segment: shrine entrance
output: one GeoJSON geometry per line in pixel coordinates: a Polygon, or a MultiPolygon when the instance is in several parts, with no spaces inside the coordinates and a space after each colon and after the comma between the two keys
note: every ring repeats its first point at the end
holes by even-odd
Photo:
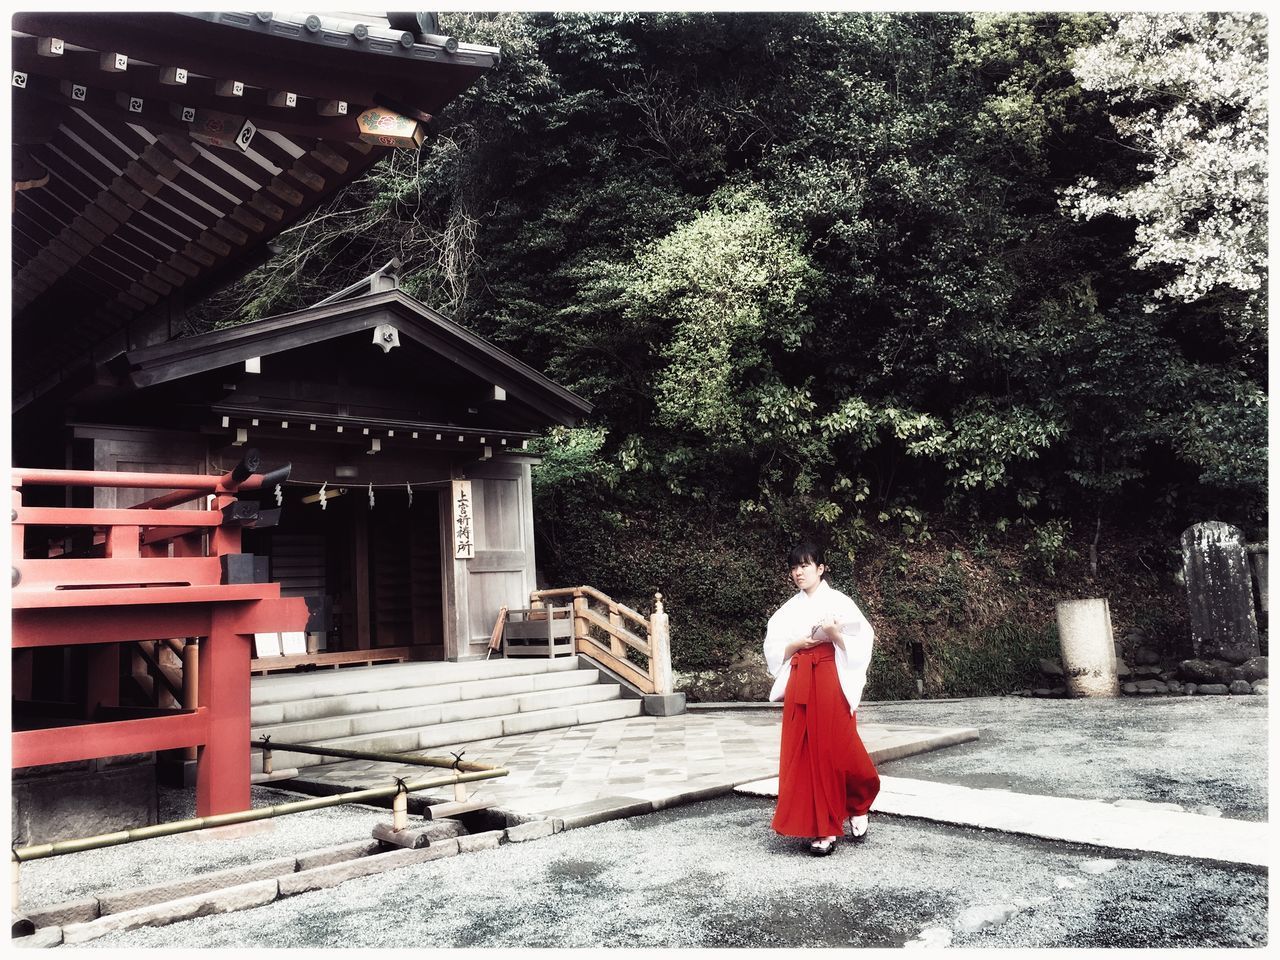
{"type": "Polygon", "coordinates": [[[410,504],[406,487],[375,489],[375,504],[370,508],[367,487],[336,487],[327,491],[323,509],[313,488],[286,487],[280,526],[245,532],[245,549],[269,560],[269,579],[280,584],[282,595],[319,598],[312,624],[308,624],[307,650],[308,654],[394,649],[401,657],[437,661],[445,658],[444,580],[441,521],[443,491],[423,486],[415,490],[410,504]]]}

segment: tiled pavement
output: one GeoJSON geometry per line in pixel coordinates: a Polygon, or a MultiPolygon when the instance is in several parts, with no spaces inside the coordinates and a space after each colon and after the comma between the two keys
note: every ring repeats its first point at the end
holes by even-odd
{"type": "MultiPolygon", "coordinates": [[[[512,819],[552,818],[573,826],[635,814],[730,791],[735,785],[777,775],[781,711],[774,709],[692,711],[676,717],[640,717],[530,733],[467,744],[464,759],[507,768],[507,777],[469,784],[469,797],[488,800],[512,819]]],[[[873,724],[860,724],[859,731],[873,759],[880,762],[978,738],[977,729],[873,724]]],[[[326,792],[390,784],[393,777],[421,778],[425,768],[363,761],[350,761],[306,769],[290,786],[326,792]]],[[[452,800],[451,786],[424,794],[452,800]]],[[[441,757],[461,747],[429,751],[441,757]]]]}

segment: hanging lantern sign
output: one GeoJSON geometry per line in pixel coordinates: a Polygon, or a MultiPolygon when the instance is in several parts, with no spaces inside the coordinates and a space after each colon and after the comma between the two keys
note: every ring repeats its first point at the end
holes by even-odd
{"type": "Polygon", "coordinates": [[[360,139],[377,145],[407,148],[418,148],[424,139],[424,132],[418,121],[381,107],[373,107],[360,114],[357,118],[360,139]]]}
{"type": "Polygon", "coordinates": [[[470,559],[474,557],[474,513],[471,484],[470,480],[454,480],[452,484],[453,490],[453,523],[455,559],[470,559]]]}

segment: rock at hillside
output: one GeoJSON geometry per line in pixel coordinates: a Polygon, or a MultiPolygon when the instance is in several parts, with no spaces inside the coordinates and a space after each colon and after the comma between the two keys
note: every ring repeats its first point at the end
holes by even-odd
{"type": "Polygon", "coordinates": [[[1192,659],[1183,661],[1179,664],[1178,673],[1181,679],[1199,683],[1220,684],[1227,684],[1234,680],[1244,678],[1241,673],[1241,669],[1232,664],[1222,660],[1212,660],[1192,659]]]}
{"type": "Polygon", "coordinates": [[[1226,695],[1230,692],[1228,686],[1224,684],[1201,684],[1196,686],[1196,693],[1199,695],[1226,695]]]}
{"type": "Polygon", "coordinates": [[[1267,679],[1263,679],[1254,682],[1251,686],[1252,694],[1267,696],[1269,688],[1267,679]]]}
{"type": "Polygon", "coordinates": [[[1121,659],[1117,659],[1116,673],[1119,679],[1125,679],[1130,677],[1132,671],[1128,665],[1121,659]]]}
{"type": "Polygon", "coordinates": [[[1252,682],[1268,677],[1268,657],[1260,656],[1248,660],[1239,666],[1238,670],[1240,678],[1252,682]]]}
{"type": "Polygon", "coordinates": [[[1123,684],[1121,689],[1124,694],[1131,695],[1136,695],[1139,691],[1137,682],[1128,682],[1123,684]]]}
{"type": "Polygon", "coordinates": [[[1160,658],[1159,654],[1146,645],[1138,649],[1134,656],[1134,662],[1140,666],[1157,666],[1160,662],[1160,658]]]}
{"type": "Polygon", "coordinates": [[[1064,674],[1063,667],[1056,660],[1046,659],[1038,659],[1038,668],[1040,673],[1047,677],[1062,677],[1064,674]]]}
{"type": "Polygon", "coordinates": [[[1228,687],[1229,693],[1236,695],[1247,695],[1252,693],[1252,686],[1247,680],[1235,680],[1228,687]]]}

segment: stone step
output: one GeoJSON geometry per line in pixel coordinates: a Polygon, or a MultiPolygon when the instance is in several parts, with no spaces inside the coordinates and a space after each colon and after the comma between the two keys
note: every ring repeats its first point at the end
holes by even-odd
{"type": "Polygon", "coordinates": [[[405,686],[260,704],[251,707],[251,724],[257,728],[324,718],[345,716],[406,707],[453,703],[460,701],[520,695],[596,684],[600,679],[599,671],[586,668],[463,681],[453,684],[434,683],[423,686],[405,686]]]}
{"type": "Polygon", "coordinates": [[[454,685],[465,682],[544,674],[575,670],[580,666],[577,655],[553,658],[520,658],[449,662],[442,661],[383,664],[254,677],[251,684],[251,705],[258,705],[374,691],[438,685],[454,685]]]}
{"type": "MultiPolygon", "coordinates": [[[[642,700],[618,698],[449,722],[314,741],[315,745],[354,750],[391,753],[419,752],[447,757],[447,748],[538,730],[600,722],[638,716],[643,712],[642,700]]],[[[322,757],[286,751],[273,751],[273,768],[303,768],[345,761],[341,758],[322,757]]],[[[251,762],[254,773],[261,771],[261,753],[254,750],[251,762]]],[[[424,777],[430,776],[430,769],[424,768],[424,777]]]]}
{"type": "MultiPolygon", "coordinates": [[[[539,691],[512,690],[508,695],[486,696],[467,696],[478,688],[495,683],[505,684],[526,678],[505,678],[499,681],[474,681],[460,698],[441,703],[422,703],[399,708],[372,708],[361,712],[328,714],[302,721],[255,725],[250,734],[254,741],[267,734],[276,742],[310,744],[342,738],[542,710],[557,707],[565,708],[620,698],[622,689],[616,684],[593,683],[598,671],[574,671],[588,676],[582,682],[539,691]]],[[[573,674],[547,676],[577,679],[573,674]]],[[[354,698],[327,698],[346,700],[354,698]]]]}

